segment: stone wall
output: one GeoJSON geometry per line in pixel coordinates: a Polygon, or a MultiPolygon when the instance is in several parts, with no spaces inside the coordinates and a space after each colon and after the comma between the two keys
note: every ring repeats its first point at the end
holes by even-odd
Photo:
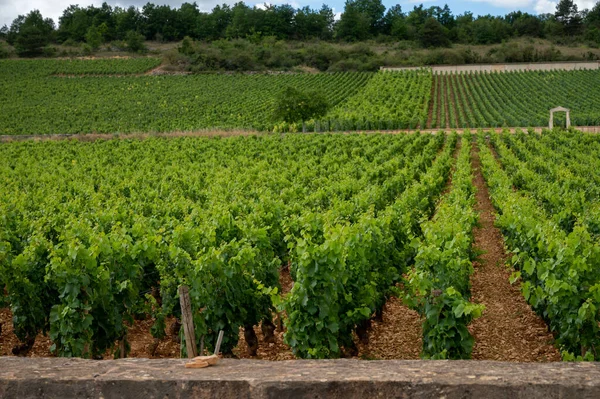
{"type": "MultiPolygon", "coordinates": [[[[434,74],[470,72],[498,72],[521,71],[539,71],[562,70],[593,70],[600,69],[600,62],[594,61],[592,62],[568,62],[546,63],[521,63],[499,64],[481,64],[459,65],[448,65],[434,66],[430,67],[434,74]]],[[[386,71],[417,70],[422,68],[416,67],[382,67],[380,69],[386,71]]]]}
{"type": "Polygon", "coordinates": [[[362,398],[504,398],[550,399],[555,398],[600,398],[600,363],[557,363],[533,364],[478,361],[372,361],[350,360],[303,360],[276,362],[226,359],[211,367],[203,369],[184,369],[185,360],[174,359],[164,360],[130,359],[98,361],[60,358],[30,358],[0,357],[0,398],[155,398],[341,398],[345,399],[362,398]]]}

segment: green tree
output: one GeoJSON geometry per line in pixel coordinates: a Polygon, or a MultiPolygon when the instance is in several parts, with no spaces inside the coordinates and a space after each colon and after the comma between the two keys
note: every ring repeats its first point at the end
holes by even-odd
{"type": "Polygon", "coordinates": [[[44,19],[38,9],[33,11],[23,18],[16,18],[20,23],[15,26],[11,26],[11,29],[16,28],[14,45],[16,52],[21,56],[33,56],[41,54],[44,48],[51,42],[54,31],[54,22],[50,19],[44,19]]]}
{"type": "Polygon", "coordinates": [[[95,51],[98,50],[103,41],[103,39],[102,35],[100,31],[96,26],[92,25],[88,30],[85,37],[86,41],[86,42],[91,48],[91,49],[95,51]]]}
{"type": "Polygon", "coordinates": [[[404,25],[405,16],[400,5],[396,5],[389,8],[386,13],[383,19],[382,26],[382,34],[397,36],[393,34],[393,26],[401,20],[404,25]]]}
{"type": "Polygon", "coordinates": [[[142,52],[147,51],[144,42],[144,36],[137,32],[133,31],[129,31],[126,35],[125,39],[127,46],[128,51],[133,52],[142,52]]]}
{"type": "Polygon", "coordinates": [[[447,34],[447,30],[435,18],[431,17],[432,18],[427,19],[424,24],[420,31],[420,41],[423,47],[448,47],[450,44],[447,34]]]}
{"type": "Polygon", "coordinates": [[[385,5],[384,7],[381,0],[352,0],[354,3],[354,5],[359,12],[367,17],[369,25],[369,33],[374,36],[381,32],[384,20],[385,5]]]}
{"type": "Polygon", "coordinates": [[[417,39],[417,34],[421,31],[423,26],[427,20],[431,17],[430,10],[424,8],[422,3],[418,6],[414,6],[412,10],[408,14],[406,18],[408,26],[410,27],[409,32],[410,39],[417,39]]]}
{"type": "Polygon", "coordinates": [[[457,16],[455,20],[454,34],[455,40],[462,43],[473,43],[473,25],[474,19],[472,13],[467,11],[463,14],[457,16]]]}
{"type": "Polygon", "coordinates": [[[276,99],[274,114],[275,120],[280,121],[282,120],[289,123],[297,123],[324,116],[327,112],[329,106],[324,96],[320,93],[316,91],[301,91],[295,88],[287,86],[276,99]]]}
{"type": "Polygon", "coordinates": [[[126,10],[116,6],[113,13],[115,21],[115,35],[117,39],[122,40],[124,39],[128,31],[143,31],[141,14],[137,8],[131,6],[126,10]]]}
{"type": "Polygon", "coordinates": [[[597,28],[600,28],[600,1],[598,1],[592,9],[588,11],[586,15],[585,20],[586,25],[591,26],[593,26],[597,28]]]}
{"type": "Polygon", "coordinates": [[[494,17],[490,15],[486,16],[482,16],[475,20],[472,25],[474,42],[477,44],[486,44],[499,43],[511,36],[511,27],[502,17],[494,17]]]}
{"type": "Polygon", "coordinates": [[[577,5],[571,0],[560,0],[556,7],[555,17],[557,21],[563,25],[564,32],[568,35],[572,36],[580,33],[582,25],[582,17],[578,10],[577,5]]]}
{"type": "Polygon", "coordinates": [[[88,27],[92,25],[92,19],[87,14],[86,10],[76,5],[71,5],[64,10],[62,15],[59,19],[59,26],[57,34],[59,42],[63,42],[69,39],[76,41],[83,41],[87,32],[88,27]]]}
{"type": "Polygon", "coordinates": [[[246,37],[246,36],[251,34],[256,25],[253,21],[255,17],[255,13],[253,9],[249,7],[243,2],[237,2],[231,9],[232,15],[230,24],[227,26],[226,33],[227,37],[232,38],[246,37]]]}
{"type": "Polygon", "coordinates": [[[180,8],[178,13],[179,15],[179,30],[181,35],[186,36],[196,37],[196,23],[200,13],[198,6],[196,2],[192,3],[183,3],[180,8]]]}
{"type": "Polygon", "coordinates": [[[339,39],[351,41],[358,41],[367,39],[370,35],[370,18],[366,14],[361,12],[355,2],[347,0],[344,11],[341,16],[341,17],[336,26],[336,35],[339,39]]]}
{"type": "Polygon", "coordinates": [[[314,37],[319,37],[319,33],[323,30],[321,17],[318,11],[312,10],[309,5],[297,10],[294,19],[294,26],[295,38],[302,40],[314,37]]]}
{"type": "Polygon", "coordinates": [[[541,20],[537,16],[526,13],[524,13],[520,12],[509,13],[505,18],[509,24],[511,24],[516,34],[519,36],[542,37],[543,35],[543,25],[541,20]]]}

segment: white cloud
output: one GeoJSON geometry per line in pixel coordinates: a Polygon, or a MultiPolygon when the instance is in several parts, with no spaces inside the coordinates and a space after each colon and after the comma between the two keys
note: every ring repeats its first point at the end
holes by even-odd
{"type": "Polygon", "coordinates": [[[556,10],[556,7],[557,3],[549,0],[536,0],[536,2],[534,6],[534,10],[539,14],[552,13],[556,10]]]}
{"type": "Polygon", "coordinates": [[[531,3],[531,0],[471,0],[471,1],[490,4],[495,7],[504,8],[512,10],[516,10],[520,8],[526,7],[530,7],[531,3]]]}
{"type": "MultiPolygon", "coordinates": [[[[471,1],[489,4],[495,7],[507,9],[507,11],[517,10],[521,10],[525,8],[533,8],[537,14],[550,13],[554,14],[558,0],[469,0],[471,1]]],[[[597,0],[574,0],[575,4],[577,4],[579,11],[592,8],[597,0]]]]}
{"type": "Polygon", "coordinates": [[[342,12],[336,12],[336,8],[334,7],[332,7],[332,11],[334,15],[334,19],[335,21],[339,21],[341,18],[342,12]]]}
{"type": "MultiPolygon", "coordinates": [[[[547,13],[552,13],[552,14],[556,11],[556,7],[559,1],[545,0],[535,0],[534,9],[538,14],[547,13]]],[[[578,6],[578,10],[581,11],[593,8],[596,0],[574,0],[575,4],[578,6]]]]}

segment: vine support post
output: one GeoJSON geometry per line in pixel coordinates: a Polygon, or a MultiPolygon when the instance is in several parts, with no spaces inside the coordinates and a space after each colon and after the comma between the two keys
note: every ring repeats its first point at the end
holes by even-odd
{"type": "Polygon", "coordinates": [[[124,359],[122,358],[126,358],[126,336],[124,336],[119,342],[119,358],[124,359]]]}
{"type": "Polygon", "coordinates": [[[189,288],[185,285],[179,286],[179,293],[182,317],[182,322],[184,330],[186,349],[188,358],[193,358],[197,356],[197,351],[193,318],[189,293],[189,288]]]}

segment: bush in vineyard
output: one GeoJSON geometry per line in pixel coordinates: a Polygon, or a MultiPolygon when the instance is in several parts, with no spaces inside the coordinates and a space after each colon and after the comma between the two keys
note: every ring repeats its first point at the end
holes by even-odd
{"type": "Polygon", "coordinates": [[[275,98],[274,117],[275,121],[284,121],[288,123],[294,123],[303,122],[312,119],[321,118],[327,113],[329,106],[325,97],[319,92],[315,90],[309,91],[304,91],[288,86],[275,98]]]}

